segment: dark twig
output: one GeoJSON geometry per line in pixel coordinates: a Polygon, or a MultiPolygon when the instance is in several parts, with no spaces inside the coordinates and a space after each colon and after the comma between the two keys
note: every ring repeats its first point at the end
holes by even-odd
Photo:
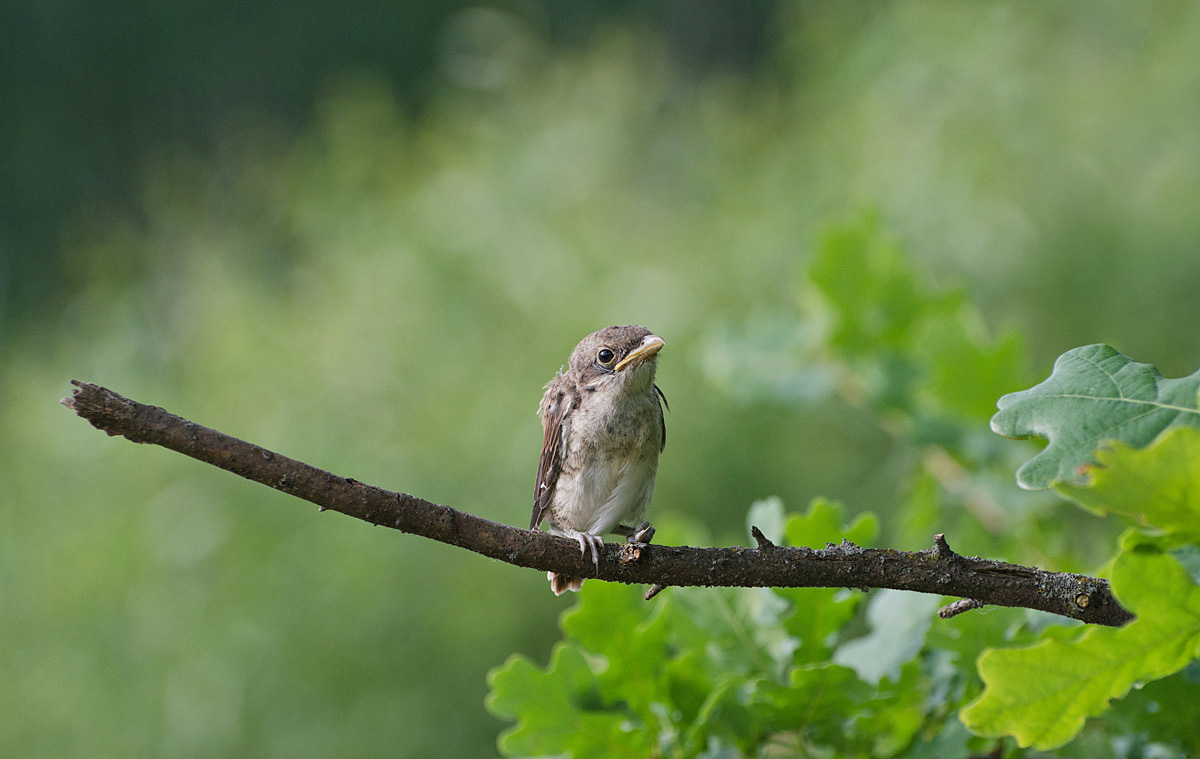
{"type": "Polygon", "coordinates": [[[666,585],[656,583],[649,588],[644,595],[644,600],[649,601],[667,587],[666,585]]]}
{"type": "Polygon", "coordinates": [[[939,533],[934,536],[934,542],[933,553],[936,558],[949,561],[963,558],[951,550],[945,538],[944,533],[939,533]]]}
{"type": "Polygon", "coordinates": [[[775,544],[766,537],[757,526],[751,525],[751,531],[752,535],[756,541],[760,550],[775,547],[775,544]]]}
{"type": "Polygon", "coordinates": [[[73,381],[76,390],[62,402],[103,432],[161,446],[349,516],[460,547],[518,566],[620,582],[672,586],[889,588],[961,597],[983,604],[1039,609],[1095,624],[1119,626],[1134,618],[1115,598],[1104,580],[1075,574],[1059,573],[954,554],[940,535],[932,549],[914,552],[862,548],[846,541],[823,549],[777,547],[767,550],[636,545],[636,556],[627,553],[623,562],[620,544],[607,544],[601,553],[598,573],[590,560],[581,557],[576,542],[544,533],[507,526],[405,494],[388,491],[343,478],[197,424],[154,407],[132,401],[97,385],[73,381]]]}
{"type": "Polygon", "coordinates": [[[948,619],[971,610],[981,608],[987,604],[975,599],[964,598],[942,607],[937,612],[938,616],[943,619],[948,619]]]}

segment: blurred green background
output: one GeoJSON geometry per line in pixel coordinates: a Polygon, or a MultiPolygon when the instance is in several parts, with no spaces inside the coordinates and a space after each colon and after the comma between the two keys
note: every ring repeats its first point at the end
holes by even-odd
{"type": "Polygon", "coordinates": [[[667,339],[658,376],[672,406],[652,517],[703,522],[722,544],[744,543],[744,512],[753,499],[779,494],[792,509],[821,494],[888,517],[905,488],[906,455],[865,410],[806,392],[780,351],[735,352],[733,334],[784,347],[803,326],[800,275],[823,228],[866,211],[902,243],[930,283],[964,287],[989,325],[1019,330],[1040,378],[1062,350],[1101,340],[1176,377],[1200,365],[1200,11],[1197,3],[699,2],[362,3],[218,4],[196,9],[125,1],[107,4],[9,3],[0,8],[0,729],[0,756],[491,756],[501,723],[484,712],[485,672],[516,650],[544,662],[567,600],[551,596],[543,575],[333,515],[166,451],[106,438],[55,403],[79,377],[338,473],[521,526],[527,521],[541,430],[534,412],[544,384],[584,334],[611,323],[644,323],[667,339]],[[742,379],[750,373],[790,392],[755,393],[742,379]]]}

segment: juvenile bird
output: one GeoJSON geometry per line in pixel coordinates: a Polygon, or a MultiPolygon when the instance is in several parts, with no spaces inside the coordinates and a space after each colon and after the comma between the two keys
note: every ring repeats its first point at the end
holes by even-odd
{"type": "MultiPolygon", "coordinates": [[[[551,533],[575,539],[585,557],[590,553],[598,572],[603,533],[618,532],[638,541],[648,541],[654,528],[641,520],[652,497],[659,456],[665,445],[666,431],[662,404],[667,400],[654,381],[657,357],[665,342],[642,326],[611,326],[588,335],[573,349],[567,369],[547,384],[538,411],[544,430],[530,530],[545,521],[551,533]]],[[[579,590],[584,578],[548,573],[554,594],[579,590]]]]}

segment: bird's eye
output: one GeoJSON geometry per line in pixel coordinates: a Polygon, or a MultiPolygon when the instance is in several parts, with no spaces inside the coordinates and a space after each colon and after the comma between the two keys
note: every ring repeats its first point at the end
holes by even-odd
{"type": "Polygon", "coordinates": [[[607,364],[611,363],[615,356],[614,352],[607,348],[601,348],[597,354],[597,360],[602,364],[607,364]]]}

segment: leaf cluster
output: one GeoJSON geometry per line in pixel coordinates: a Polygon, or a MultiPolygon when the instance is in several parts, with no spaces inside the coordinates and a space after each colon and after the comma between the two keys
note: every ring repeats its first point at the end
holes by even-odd
{"type": "MultiPolygon", "coordinates": [[[[1109,569],[1114,591],[1138,618],[1122,629],[1090,630],[1071,640],[1049,639],[1029,648],[985,651],[978,664],[987,690],[963,712],[963,720],[980,734],[1013,734],[1022,745],[1054,749],[1079,734],[1087,718],[1105,713],[1111,702],[1148,683],[1180,672],[1200,658],[1200,574],[1194,560],[1200,537],[1200,413],[1197,402],[1200,372],[1182,379],[1164,379],[1153,366],[1138,363],[1103,344],[1071,350],[1059,358],[1049,379],[1031,389],[1002,397],[991,427],[1010,437],[1037,435],[1050,440],[1046,448],[1017,471],[1018,482],[1025,487],[1050,487],[1096,515],[1117,514],[1133,525],[1122,537],[1109,569]]],[[[1160,720],[1139,714],[1148,731],[1159,733],[1174,717],[1171,703],[1160,720]]],[[[1178,744],[1191,753],[1200,749],[1194,728],[1177,735],[1178,744]]],[[[1184,689],[1193,700],[1200,692],[1179,677],[1169,686],[1184,689]]],[[[1161,708],[1155,701],[1148,711],[1156,715],[1161,708]]]]}
{"type": "MultiPolygon", "coordinates": [[[[880,645],[875,634],[861,640],[858,652],[838,658],[840,634],[862,601],[860,594],[839,590],[674,588],[649,607],[625,586],[587,582],[577,605],[562,616],[565,640],[556,645],[545,670],[517,655],[490,674],[489,709],[518,723],[499,738],[501,751],[508,756],[570,755],[576,757],[641,756],[698,757],[777,755],[895,756],[914,743],[921,731],[944,720],[923,693],[937,676],[936,664],[917,660],[917,647],[880,645]]],[[[756,503],[750,512],[755,522],[775,525],[780,544],[805,545],[819,537],[865,543],[873,540],[878,524],[866,515],[845,525],[840,505],[816,501],[806,513],[786,516],[778,499],[756,503]]]]}

